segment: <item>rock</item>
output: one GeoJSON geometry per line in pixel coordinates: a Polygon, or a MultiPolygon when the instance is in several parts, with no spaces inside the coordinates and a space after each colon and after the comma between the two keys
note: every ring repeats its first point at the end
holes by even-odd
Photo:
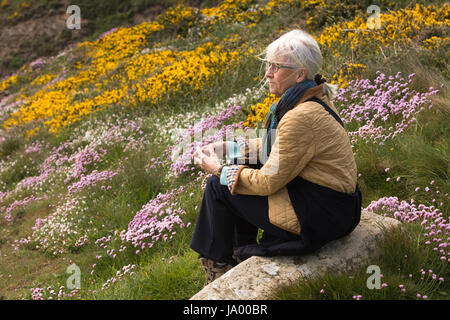
{"type": "Polygon", "coordinates": [[[399,220],[368,212],[363,210],[360,223],[350,235],[329,243],[313,254],[297,256],[264,257],[254,256],[244,261],[205,287],[191,298],[191,300],[241,300],[266,299],[277,288],[299,280],[309,278],[328,273],[337,273],[348,272],[365,267],[368,259],[378,253],[377,242],[383,237],[383,229],[389,230],[402,224],[399,220]]]}

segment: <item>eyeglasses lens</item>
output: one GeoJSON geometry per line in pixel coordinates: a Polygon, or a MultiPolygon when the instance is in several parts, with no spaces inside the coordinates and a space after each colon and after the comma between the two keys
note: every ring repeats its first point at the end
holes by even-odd
{"type": "Polygon", "coordinates": [[[275,73],[277,72],[279,68],[276,63],[271,62],[267,62],[265,63],[266,65],[266,70],[268,71],[270,68],[274,74],[275,73]]]}

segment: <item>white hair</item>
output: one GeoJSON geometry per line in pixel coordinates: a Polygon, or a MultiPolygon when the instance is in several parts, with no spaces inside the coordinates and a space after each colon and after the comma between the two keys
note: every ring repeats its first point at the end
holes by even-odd
{"type": "MultiPolygon", "coordinates": [[[[313,80],[315,76],[318,72],[323,62],[323,58],[317,41],[309,34],[303,30],[295,29],[283,35],[268,46],[262,54],[266,60],[275,61],[277,57],[284,56],[290,61],[288,62],[300,67],[306,69],[306,79],[313,80]]],[[[335,96],[339,85],[335,85],[325,82],[323,85],[323,92],[331,99],[335,96]]]]}

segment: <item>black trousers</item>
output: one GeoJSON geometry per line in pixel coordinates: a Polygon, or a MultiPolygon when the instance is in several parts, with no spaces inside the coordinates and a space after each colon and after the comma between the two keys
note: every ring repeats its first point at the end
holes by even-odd
{"type": "Polygon", "coordinates": [[[268,196],[240,195],[231,195],[228,187],[220,184],[220,179],[216,176],[211,176],[207,182],[203,198],[191,243],[191,248],[202,256],[218,262],[232,262],[233,247],[238,247],[250,244],[256,244],[257,233],[259,228],[263,230],[263,236],[261,240],[267,243],[272,241],[277,242],[295,240],[299,237],[270,223],[268,215],[268,196]]]}

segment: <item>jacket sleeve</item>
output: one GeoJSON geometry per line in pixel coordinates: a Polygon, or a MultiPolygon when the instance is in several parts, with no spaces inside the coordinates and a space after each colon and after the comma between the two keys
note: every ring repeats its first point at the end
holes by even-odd
{"type": "Polygon", "coordinates": [[[313,157],[315,153],[315,147],[314,134],[311,123],[307,115],[292,110],[283,117],[278,126],[274,143],[269,157],[267,161],[261,169],[254,169],[241,165],[234,165],[229,168],[227,174],[227,184],[232,194],[241,194],[267,196],[275,193],[298,175],[313,157]]]}
{"type": "Polygon", "coordinates": [[[256,138],[248,139],[241,137],[237,137],[235,140],[239,148],[239,152],[240,156],[236,157],[237,163],[241,164],[248,163],[256,164],[258,161],[258,156],[261,149],[261,138],[256,138]]]}

